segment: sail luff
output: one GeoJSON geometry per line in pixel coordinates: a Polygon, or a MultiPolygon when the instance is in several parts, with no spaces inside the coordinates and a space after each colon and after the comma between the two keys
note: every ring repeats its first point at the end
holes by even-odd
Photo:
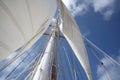
{"type": "Polygon", "coordinates": [[[57,0],[58,2],[59,8],[61,13],[62,23],[60,27],[60,29],[63,34],[67,40],[73,50],[75,54],[82,66],[86,73],[89,80],[92,80],[92,77],[90,67],[88,58],[84,43],[83,42],[81,34],[77,25],[74,20],[71,16],[69,11],[68,11],[66,7],[62,2],[61,0],[57,0]]]}

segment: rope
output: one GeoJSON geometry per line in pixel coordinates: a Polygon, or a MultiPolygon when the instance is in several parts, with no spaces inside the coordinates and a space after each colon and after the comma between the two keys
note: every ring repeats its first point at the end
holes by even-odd
{"type": "MultiPolygon", "coordinates": [[[[38,55],[36,55],[36,57],[25,69],[20,73],[19,73],[12,77],[13,78],[17,78],[22,74],[29,69],[31,65],[33,65],[36,60],[38,57],[38,55]]],[[[7,79],[9,80],[9,76],[7,79]]]]}
{"type": "MultiPolygon", "coordinates": [[[[35,63],[37,62],[40,55],[41,55],[42,52],[41,49],[39,53],[38,51],[39,55],[35,55],[38,57],[36,58],[35,59],[35,63]]],[[[19,74],[19,76],[17,73],[16,79],[18,77],[29,68],[29,67],[25,69],[26,70],[22,70],[24,71],[19,74]]],[[[34,48],[33,47],[30,53],[39,45],[38,43],[34,48]]],[[[19,66],[21,64],[20,62],[19,66]]],[[[14,71],[16,69],[15,67],[14,71]]],[[[47,40],[46,41],[47,43],[47,40]]],[[[32,62],[32,64],[33,64],[33,63],[32,62]]],[[[35,65],[36,64],[34,64],[34,65],[35,65]]],[[[30,66],[30,65],[29,64],[29,66],[30,66]]],[[[34,66],[33,65],[33,67],[34,67],[34,66]]]]}
{"type": "Polygon", "coordinates": [[[71,63],[72,65],[71,66],[72,66],[73,70],[74,73],[76,74],[74,75],[74,80],[77,80],[78,76],[77,76],[77,73],[79,71],[79,74],[82,80],[84,80],[83,76],[82,76],[81,70],[79,68],[76,68],[76,66],[80,66],[77,63],[75,67],[75,60],[73,60],[73,55],[72,54],[68,54],[68,56],[71,61],[71,63]],[[77,69],[77,70],[76,70],[77,69]]]}
{"type": "Polygon", "coordinates": [[[41,56],[38,57],[38,61],[36,61],[36,63],[34,67],[32,72],[30,73],[31,75],[30,74],[30,79],[33,79],[34,76],[36,71],[37,71],[38,65],[39,65],[44,54],[44,50],[45,51],[44,49],[41,55],[41,56]]]}
{"type": "MultiPolygon", "coordinates": [[[[24,54],[25,51],[24,51],[27,46],[36,38],[38,38],[39,34],[44,30],[44,28],[42,29],[30,40],[26,43],[20,51],[21,52],[17,52],[19,53],[13,57],[13,58],[8,61],[10,62],[8,62],[1,67],[0,66],[0,71],[2,71],[9,65],[13,62],[19,57],[23,54],[24,54]]],[[[41,26],[44,26],[47,22],[48,20],[44,22],[41,26]]]]}
{"type": "Polygon", "coordinates": [[[57,53],[59,54],[56,55],[58,68],[57,67],[58,71],[57,77],[58,75],[57,80],[60,80],[60,62],[59,55],[60,57],[59,53],[60,54],[59,50],[61,46],[60,47],[61,42],[59,37],[58,36],[58,41],[59,41],[57,45],[57,53]]]}
{"type": "Polygon", "coordinates": [[[108,71],[103,62],[101,62],[101,65],[106,74],[106,76],[108,80],[112,80],[110,77],[110,75],[108,71]]]}
{"type": "MultiPolygon", "coordinates": [[[[36,62],[39,62],[37,61],[42,59],[40,59],[39,59],[39,55],[36,61],[35,59],[35,63],[34,66],[32,67],[32,71],[27,75],[29,76],[26,76],[25,80],[28,79],[28,80],[32,80],[31,77],[32,75],[33,77],[33,73],[32,73],[36,65],[37,65],[36,62]]],[[[42,54],[40,57],[41,58],[42,54]]],[[[43,53],[42,51],[41,53],[43,53]]]]}
{"type": "MultiPolygon", "coordinates": [[[[72,66],[72,65],[69,58],[67,54],[68,54],[65,47],[63,45],[62,43],[62,45],[63,49],[67,58],[69,65],[71,73],[75,73],[74,72],[74,71],[71,66],[72,66]]],[[[75,78],[73,78],[74,77],[76,76],[74,74],[72,74],[73,76],[71,77],[74,79],[75,80],[75,78]]]]}
{"type": "MultiPolygon", "coordinates": [[[[51,37],[47,38],[43,47],[43,51],[41,55],[38,60],[38,63],[37,61],[33,71],[31,71],[33,72],[29,74],[31,74],[30,79],[33,79],[34,76],[38,66],[40,64],[42,56],[43,56],[47,45],[47,41],[48,42],[50,38],[51,37]]],[[[53,35],[52,34],[52,32],[50,32],[49,36],[53,35]]]]}
{"type": "Polygon", "coordinates": [[[94,52],[92,49],[93,48],[87,47],[91,49],[90,50],[91,52],[100,63],[100,64],[104,70],[106,74],[107,79],[110,80],[111,80],[110,75],[108,72],[108,71],[104,64],[100,59],[94,52]]]}
{"type": "MultiPolygon", "coordinates": [[[[60,61],[62,66],[61,72],[62,71],[62,76],[63,80],[66,80],[68,79],[65,79],[65,75],[64,75],[66,71],[63,65],[63,63],[64,62],[60,61]],[[64,70],[62,70],[62,69],[63,69],[64,70]]],[[[62,60],[62,57],[60,55],[60,60],[62,60]]]]}
{"type": "MultiPolygon", "coordinates": [[[[59,62],[61,65],[61,69],[59,69],[63,72],[61,73],[62,75],[61,74],[62,78],[61,76],[62,80],[66,80],[68,79],[65,79],[65,75],[64,75],[66,71],[67,70],[63,68],[65,68],[63,64],[63,61],[61,61],[62,59],[62,57],[59,53],[59,62]]],[[[61,45],[61,40],[60,43],[61,45]]],[[[60,80],[61,80],[61,79],[60,78],[60,80]]]]}
{"type": "Polygon", "coordinates": [[[100,52],[98,53],[100,53],[113,62],[119,66],[120,66],[120,63],[119,63],[112,58],[108,55],[106,54],[108,53],[106,53],[102,50],[99,48],[89,40],[87,38],[83,37],[90,45],[98,51],[100,52]]]}
{"type": "Polygon", "coordinates": [[[5,79],[7,79],[17,68],[20,64],[22,64],[23,61],[28,57],[29,57],[32,52],[35,48],[39,46],[39,44],[38,44],[33,48],[32,49],[28,54],[27,54],[25,58],[24,57],[22,61],[21,59],[21,61],[11,72],[7,75],[5,79]]]}
{"type": "Polygon", "coordinates": [[[7,75],[5,79],[7,79],[17,68],[29,55],[29,54],[16,66],[8,75],[7,75]]]}

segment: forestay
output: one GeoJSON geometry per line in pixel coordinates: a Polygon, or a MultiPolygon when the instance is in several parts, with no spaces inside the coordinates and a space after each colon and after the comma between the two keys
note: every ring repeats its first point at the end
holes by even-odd
{"type": "Polygon", "coordinates": [[[59,0],[58,0],[59,6],[61,12],[62,22],[63,20],[61,27],[60,25],[60,29],[63,34],[67,40],[74,52],[76,56],[80,62],[82,66],[86,73],[89,80],[92,80],[91,72],[89,63],[88,58],[84,44],[82,38],[81,34],[78,27],[75,22],[73,18],[72,18],[64,4],[59,0]]]}
{"type": "Polygon", "coordinates": [[[28,42],[32,40],[33,42],[30,42],[31,45],[27,46],[28,47],[30,48],[32,44],[42,35],[47,28],[55,12],[57,7],[56,0],[0,0],[0,60],[4,59],[6,57],[12,52],[28,43],[28,42]],[[37,35],[37,38],[35,38],[36,36],[37,35]],[[39,34],[39,37],[38,35],[36,34],[39,34]],[[34,40],[31,39],[33,39],[34,36],[34,40]]]}

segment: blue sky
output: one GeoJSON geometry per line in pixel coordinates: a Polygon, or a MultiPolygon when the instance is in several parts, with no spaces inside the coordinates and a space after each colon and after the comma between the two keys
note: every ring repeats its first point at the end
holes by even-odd
{"type": "MultiPolygon", "coordinates": [[[[120,21],[120,1],[118,0],[66,0],[62,1],[64,2],[71,13],[75,19],[78,25],[83,36],[84,36],[94,43],[96,45],[101,49],[105,51],[108,55],[115,59],[119,64],[120,62],[120,21]]],[[[65,80],[72,80],[73,78],[73,77],[69,75],[73,75],[72,74],[71,68],[68,68],[71,65],[69,64],[75,65],[71,67],[74,69],[73,67],[75,67],[77,72],[76,71],[76,75],[79,76],[78,79],[79,80],[83,80],[82,78],[86,78],[84,80],[87,80],[87,78],[84,71],[79,63],[70,47],[66,40],[60,40],[64,42],[62,43],[66,49],[67,51],[67,53],[71,53],[72,54],[65,55],[65,51],[63,54],[63,47],[60,48],[61,55],[60,53],[59,56],[59,60],[61,60],[61,72],[62,74],[60,75],[62,80],[64,76],[65,80]],[[72,57],[72,59],[70,59],[71,63],[69,63],[69,59],[66,57],[72,57]],[[63,68],[62,64],[64,64],[65,67],[63,68]],[[61,59],[62,57],[62,61],[61,59]]],[[[106,77],[105,73],[94,56],[91,53],[88,47],[87,49],[90,61],[92,73],[93,75],[93,80],[107,80],[106,77]]],[[[105,64],[105,65],[110,73],[112,79],[115,80],[120,80],[120,75],[119,77],[120,71],[120,66],[116,65],[113,66],[113,63],[109,61],[105,58],[103,57],[101,57],[101,62],[102,60],[105,64]]],[[[37,45],[37,44],[41,44],[36,48],[37,49],[31,52],[35,54],[31,54],[31,56],[27,57],[30,59],[25,60],[24,63],[21,64],[20,67],[18,67],[14,73],[14,74],[18,72],[25,67],[22,66],[26,66],[29,62],[33,61],[32,60],[38,52],[40,48],[44,39],[40,39],[33,47],[37,45]]],[[[0,74],[0,79],[2,80],[20,61],[21,60],[29,53],[31,49],[27,51],[25,55],[22,56],[7,68],[3,71],[0,74]]],[[[11,57],[9,56],[3,63],[4,63],[11,57]]],[[[99,52],[94,51],[97,53],[99,52]]],[[[2,65],[2,63],[1,63],[0,65],[2,65]]],[[[14,54],[16,54],[15,52],[14,54]]]]}
{"type": "MultiPolygon", "coordinates": [[[[74,17],[80,29],[81,33],[85,36],[101,49],[103,50],[110,56],[120,63],[120,29],[120,1],[118,0],[63,0],[67,7],[74,17]]],[[[120,78],[118,74],[120,74],[120,66],[115,67],[111,67],[111,64],[113,63],[108,62],[106,58],[102,58],[101,60],[105,62],[107,69],[108,67],[109,72],[112,72],[112,79],[117,80],[119,80],[120,78]]],[[[106,80],[104,73],[98,64],[95,63],[97,62],[92,62],[95,60],[91,59],[90,63],[95,65],[91,67],[97,67],[96,70],[97,73],[93,75],[99,77],[94,77],[94,80],[106,80]]],[[[89,53],[88,53],[89,55],[91,54],[89,53]]],[[[95,73],[94,71],[93,73],[95,73]]]]}

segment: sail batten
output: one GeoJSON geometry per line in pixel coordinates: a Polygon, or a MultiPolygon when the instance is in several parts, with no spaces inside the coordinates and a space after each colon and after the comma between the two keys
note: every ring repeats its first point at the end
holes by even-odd
{"type": "Polygon", "coordinates": [[[88,58],[86,51],[85,46],[83,42],[81,34],[77,25],[74,20],[69,13],[69,12],[64,4],[59,0],[58,1],[59,7],[61,14],[62,20],[62,24],[60,25],[60,29],[63,34],[67,40],[73,50],[75,54],[82,66],[86,73],[89,80],[92,80],[92,77],[89,63],[88,58]]]}
{"type": "MultiPolygon", "coordinates": [[[[54,15],[57,8],[57,5],[56,0],[49,0],[51,1],[45,0],[0,0],[0,43],[1,41],[0,50],[0,61],[4,59],[6,57],[11,53],[21,47],[28,43],[35,35],[41,31],[41,34],[39,34],[39,37],[44,33],[51,21],[54,15]],[[4,43],[5,45],[2,44],[4,43]],[[45,26],[42,26],[43,25],[45,26]]],[[[34,42],[39,39],[37,37],[34,42]]]]}

